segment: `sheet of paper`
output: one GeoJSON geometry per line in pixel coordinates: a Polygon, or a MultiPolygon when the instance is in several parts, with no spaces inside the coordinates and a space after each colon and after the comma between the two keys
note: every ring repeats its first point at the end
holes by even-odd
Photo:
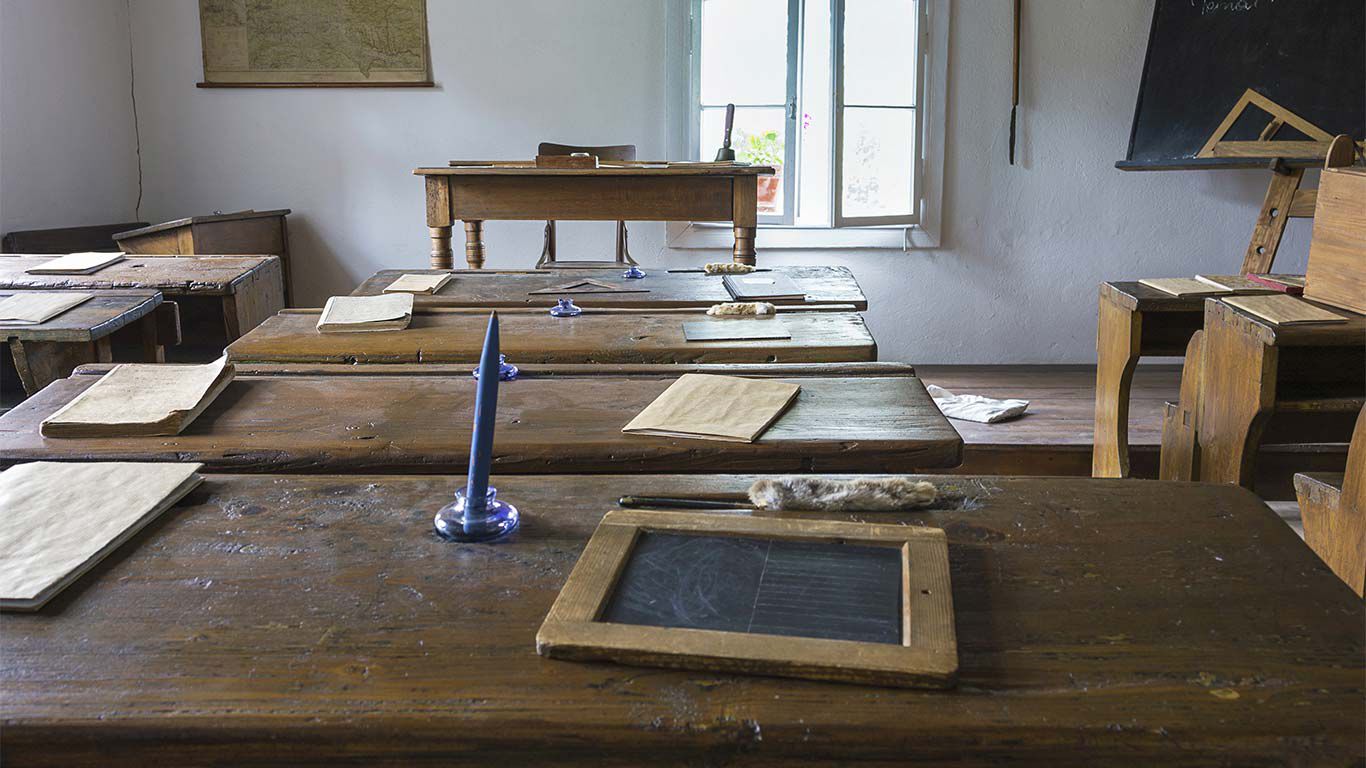
{"type": "Polygon", "coordinates": [[[1214,296],[1232,293],[1230,290],[1215,286],[1195,278],[1147,278],[1137,281],[1142,285],[1152,288],[1177,297],[1200,296],[1214,296]]]}
{"type": "Polygon", "coordinates": [[[448,282],[452,279],[452,275],[448,273],[439,274],[405,273],[396,279],[383,289],[383,293],[435,294],[448,282]]]}
{"type": "Polygon", "coordinates": [[[406,328],[411,320],[414,303],[413,295],[409,293],[392,293],[372,296],[336,296],[329,298],[320,316],[317,326],[319,332],[359,330],[392,330],[406,328]]]}
{"type": "Polygon", "coordinates": [[[42,422],[41,433],[46,437],[114,435],[176,435],[202,412],[232,379],[233,369],[224,357],[212,363],[199,365],[133,364],[118,365],[93,385],[42,422]]]}
{"type": "Polygon", "coordinates": [[[1197,275],[1195,279],[1213,287],[1233,293],[1250,295],[1272,293],[1277,292],[1273,289],[1258,283],[1244,276],[1238,275],[1197,275]]]}
{"type": "Polygon", "coordinates": [[[735,319],[689,322],[682,324],[685,341],[692,342],[705,341],[740,340],[792,339],[784,323],[777,319],[772,318],[760,320],[747,320],[735,319]]]}
{"type": "Polygon", "coordinates": [[[29,268],[25,271],[30,274],[91,274],[125,258],[125,254],[118,252],[83,252],[64,255],[46,262],[38,266],[29,268]]]}
{"type": "Polygon", "coordinates": [[[1320,323],[1346,323],[1348,318],[1315,306],[1298,297],[1282,294],[1236,297],[1227,298],[1225,302],[1278,325],[1290,325],[1320,323]]]}
{"type": "Polygon", "coordinates": [[[0,324],[11,325],[34,325],[43,323],[92,298],[94,294],[87,292],[60,292],[22,291],[0,300],[0,324]]]}
{"type": "Polygon", "coordinates": [[[684,374],[623,428],[623,432],[738,442],[753,442],[791,406],[801,389],[798,385],[780,381],[701,374],[684,374]]]}
{"type": "Polygon", "coordinates": [[[21,464],[0,473],[0,559],[0,607],[34,611],[197,485],[201,464],[101,462],[36,462],[21,464]]]}

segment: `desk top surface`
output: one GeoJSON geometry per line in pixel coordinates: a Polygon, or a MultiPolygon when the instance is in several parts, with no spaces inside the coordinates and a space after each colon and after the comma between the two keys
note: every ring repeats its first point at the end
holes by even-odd
{"type": "Polygon", "coordinates": [[[117,233],[113,237],[116,241],[164,231],[179,227],[203,224],[238,221],[262,218],[282,218],[291,213],[291,209],[278,209],[274,210],[260,211],[251,210],[187,217],[154,224],[117,233]]]}
{"type": "MultiPolygon", "coordinates": [[[[509,270],[431,270],[427,269],[383,270],[369,278],[353,291],[353,295],[373,295],[379,293],[401,275],[409,273],[428,274],[450,271],[454,277],[435,295],[416,295],[416,306],[535,307],[552,307],[561,296],[569,296],[581,307],[657,308],[682,307],[708,307],[714,304],[733,301],[718,275],[705,275],[701,270],[671,271],[646,267],[647,278],[635,280],[622,278],[618,271],[602,269],[509,270]],[[590,279],[614,286],[645,292],[549,293],[531,293],[590,279]]],[[[851,270],[841,266],[778,266],[770,270],[789,276],[807,296],[805,302],[781,301],[776,304],[848,304],[860,312],[868,309],[868,301],[851,270]]]]}
{"type": "Polygon", "coordinates": [[[413,170],[414,175],[431,176],[545,176],[550,177],[583,176],[605,177],[640,176],[690,177],[703,176],[723,176],[727,177],[773,175],[777,169],[767,166],[719,165],[707,163],[692,164],[688,163],[668,165],[661,163],[638,163],[627,165],[606,165],[595,168],[562,168],[536,167],[533,162],[491,161],[450,161],[450,165],[435,167],[423,167],[413,170]]]}
{"type": "MultiPolygon", "coordinates": [[[[576,318],[553,318],[543,309],[505,309],[499,312],[503,353],[514,363],[728,363],[869,361],[876,358],[876,345],[861,316],[852,312],[798,312],[786,307],[775,318],[709,318],[701,308],[661,310],[588,309],[576,318]],[[778,329],[791,335],[789,339],[685,341],[683,330],[684,323],[707,323],[724,330],[739,328],[778,329]]],[[[271,318],[231,344],[227,351],[232,361],[338,363],[477,363],[487,325],[488,311],[480,309],[432,308],[415,313],[409,328],[398,331],[355,333],[319,333],[316,329],[319,310],[288,310],[271,318]]]]}
{"type": "Polygon", "coordinates": [[[845,763],[903,765],[907,760],[1048,765],[1351,764],[1362,756],[1363,603],[1254,495],[1233,486],[1124,480],[933,477],[945,499],[933,509],[912,514],[832,515],[833,519],[941,526],[948,536],[960,673],[957,689],[941,692],[548,660],[535,654],[534,635],[599,520],[620,495],[740,495],[752,476],[500,477],[494,482],[524,513],[521,531],[499,545],[457,546],[436,539],[430,520],[464,478],[393,476],[209,476],[202,486],[35,615],[6,615],[0,626],[5,754],[17,764],[335,764],[339,761],[604,765],[845,763]]]}
{"type": "Polygon", "coordinates": [[[131,256],[89,275],[30,275],[25,271],[57,257],[48,255],[0,254],[0,289],[84,289],[93,290],[137,288],[155,289],[169,295],[223,295],[235,293],[239,285],[270,265],[279,261],[279,257],[271,255],[231,256],[131,256]]]}
{"type": "Polygon", "coordinates": [[[1311,305],[1347,318],[1346,323],[1312,323],[1280,325],[1245,310],[1212,298],[1204,305],[1206,327],[1210,326],[1213,320],[1235,327],[1266,344],[1284,347],[1346,347],[1361,348],[1366,347],[1366,316],[1344,309],[1319,302],[1307,301],[1311,305]]]}
{"type": "MultiPolygon", "coordinates": [[[[0,321],[0,339],[17,338],[23,341],[68,342],[89,342],[105,337],[154,311],[164,301],[158,291],[136,291],[99,292],[88,300],[40,324],[28,325],[7,325],[5,321],[0,321]]],[[[22,292],[0,290],[0,299],[22,292]]]]}
{"type": "MultiPolygon", "coordinates": [[[[897,471],[956,466],[961,460],[962,441],[913,374],[861,373],[887,370],[880,364],[851,363],[802,371],[796,366],[784,367],[779,377],[802,386],[795,404],[753,444],[626,434],[620,429],[687,370],[712,370],[705,366],[655,366],[650,373],[616,374],[607,366],[566,366],[547,377],[529,365],[518,380],[501,385],[493,459],[495,473],[766,471],[770,472],[897,471]]],[[[201,461],[212,470],[259,472],[459,472],[467,468],[476,381],[463,366],[452,374],[354,373],[355,366],[340,366],[342,374],[239,375],[189,427],[176,437],[45,438],[38,432],[41,421],[99,379],[95,374],[80,374],[59,380],[0,417],[0,465],[30,460],[201,461]]],[[[764,376],[763,367],[722,366],[718,372],[764,376]]]]}

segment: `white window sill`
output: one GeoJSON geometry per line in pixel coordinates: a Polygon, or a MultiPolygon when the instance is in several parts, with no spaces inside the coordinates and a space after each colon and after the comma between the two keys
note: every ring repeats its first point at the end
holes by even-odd
{"type": "MultiPolygon", "coordinates": [[[[756,234],[756,248],[790,250],[823,249],[861,249],[904,250],[936,246],[926,239],[928,233],[921,228],[902,226],[847,228],[810,228],[783,226],[760,226],[756,234]]],[[[732,226],[727,224],[696,222],[670,222],[667,229],[667,247],[674,249],[730,249],[734,243],[732,226]]]]}

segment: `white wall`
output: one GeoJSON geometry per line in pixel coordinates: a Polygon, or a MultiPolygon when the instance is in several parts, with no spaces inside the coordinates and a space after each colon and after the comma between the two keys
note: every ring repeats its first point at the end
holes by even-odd
{"type": "MultiPolygon", "coordinates": [[[[410,169],[455,158],[526,158],[541,139],[586,143],[636,142],[643,157],[683,156],[686,84],[676,63],[686,24],[687,0],[461,0],[428,0],[435,89],[196,89],[201,70],[196,4],[187,0],[133,0],[133,34],[146,183],[144,216],[157,220],[217,210],[291,207],[291,244],[303,300],[316,304],[383,267],[425,266],[428,252],[420,182],[410,169]]],[[[1238,266],[1265,186],[1266,173],[1250,171],[1123,173],[1112,167],[1125,151],[1153,1],[1039,0],[1025,4],[1019,166],[1004,162],[1010,90],[1010,0],[952,0],[943,248],[933,251],[764,251],[762,263],[841,263],[854,268],[872,302],[869,320],[885,358],[918,362],[1085,362],[1093,359],[1096,284],[1104,279],[1230,271],[1238,266]]],[[[490,266],[530,266],[541,249],[539,224],[493,222],[486,227],[490,266]]],[[[673,266],[729,256],[666,249],[661,224],[643,223],[632,225],[632,252],[648,265],[673,266]]],[[[609,254],[610,225],[584,224],[564,235],[562,250],[595,257],[609,254]]],[[[1300,271],[1307,248],[1308,226],[1296,221],[1282,249],[1278,270],[1300,271]]],[[[39,182],[35,168],[24,170],[23,183],[39,182]]],[[[54,21],[45,19],[40,33],[51,37],[54,21]]]]}
{"type": "Polygon", "coordinates": [[[130,61],[127,5],[121,0],[3,0],[0,4],[0,231],[133,221],[137,191],[134,128],[130,98],[130,61]]]}

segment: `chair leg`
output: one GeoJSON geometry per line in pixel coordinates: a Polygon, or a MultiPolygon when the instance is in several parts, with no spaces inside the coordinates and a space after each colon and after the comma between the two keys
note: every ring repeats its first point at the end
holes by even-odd
{"type": "Polygon", "coordinates": [[[625,221],[617,221],[617,227],[616,250],[616,260],[618,264],[625,265],[635,265],[638,263],[629,255],[627,225],[625,221]]]}

